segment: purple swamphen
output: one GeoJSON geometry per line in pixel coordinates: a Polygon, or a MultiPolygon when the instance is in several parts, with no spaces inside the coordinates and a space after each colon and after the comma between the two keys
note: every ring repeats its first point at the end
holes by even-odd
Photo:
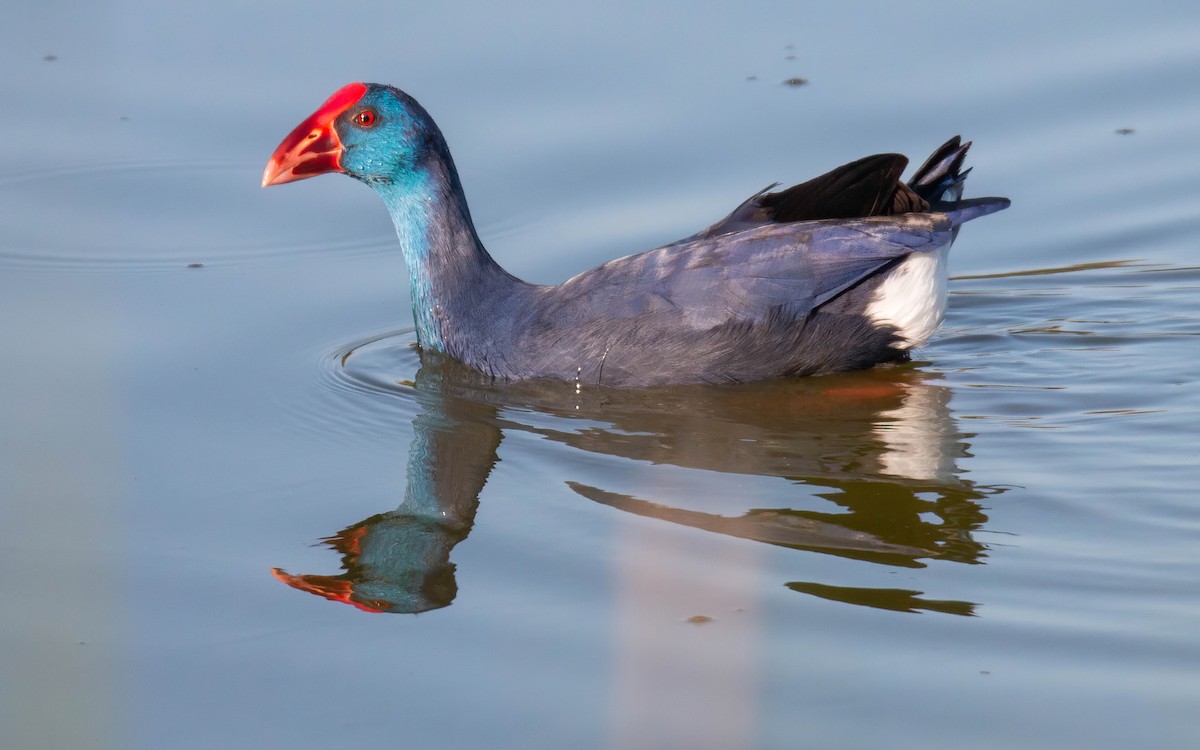
{"type": "Polygon", "coordinates": [[[531,285],[509,274],[485,251],[473,225],[461,184],[442,133],[424,108],[401,90],[378,84],[352,83],[340,89],[284,139],[269,160],[261,183],[266,187],[329,172],[344,172],[376,189],[392,217],[407,264],[418,343],[423,349],[438,351],[498,380],[545,378],[617,386],[696,382],[739,382],[867,368],[880,363],[903,361],[935,332],[944,317],[947,290],[946,253],[961,223],[1008,207],[1005,198],[962,199],[963,161],[970,144],[955,137],[938,149],[907,183],[899,181],[908,159],[898,154],[871,155],[789,189],[755,194],[718,223],[684,240],[603,264],[557,285],[531,285]]]}

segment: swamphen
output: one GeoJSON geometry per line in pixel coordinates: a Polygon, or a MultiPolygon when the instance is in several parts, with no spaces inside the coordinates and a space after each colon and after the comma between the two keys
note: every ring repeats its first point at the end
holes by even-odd
{"type": "Polygon", "coordinates": [[[263,176],[263,187],[341,171],[375,188],[392,217],[407,264],[418,342],[497,379],[549,378],[616,387],[691,382],[735,382],[853,370],[905,359],[940,326],[947,301],[946,252],[962,223],[1009,206],[1005,198],[960,199],[966,171],[960,170],[969,145],[955,137],[938,149],[906,184],[899,180],[908,160],[900,154],[872,155],[785,190],[755,194],[718,223],[693,236],[653,250],[611,261],[556,285],[531,285],[507,273],[487,253],[476,234],[457,172],[442,133],[424,108],[406,93],[387,85],[352,83],[340,89],[286,137],[271,156],[263,176]]]}

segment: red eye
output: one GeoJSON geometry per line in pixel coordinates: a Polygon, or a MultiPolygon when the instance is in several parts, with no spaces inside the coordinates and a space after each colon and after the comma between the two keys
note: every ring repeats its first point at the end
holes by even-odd
{"type": "Polygon", "coordinates": [[[375,123],[376,117],[375,113],[371,110],[367,109],[361,111],[354,117],[354,121],[359,125],[363,127],[370,127],[375,123]]]}

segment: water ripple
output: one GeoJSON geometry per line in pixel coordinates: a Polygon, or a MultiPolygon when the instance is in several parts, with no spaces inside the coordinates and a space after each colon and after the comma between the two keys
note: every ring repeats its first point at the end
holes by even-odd
{"type": "Polygon", "coordinates": [[[363,234],[343,229],[352,222],[330,221],[328,231],[296,241],[295,233],[270,233],[277,221],[267,213],[275,204],[259,204],[257,172],[241,162],[127,161],[97,163],[13,171],[0,177],[0,200],[6,207],[4,248],[0,249],[0,269],[100,272],[159,272],[211,266],[244,266],[317,255],[359,256],[394,251],[394,241],[390,234],[363,234]]]}
{"type": "Polygon", "coordinates": [[[414,384],[421,362],[414,329],[409,328],[371,335],[330,349],[321,354],[316,379],[322,403],[298,415],[301,429],[323,434],[333,432],[344,436],[371,437],[403,435],[409,432],[412,418],[420,409],[414,384]]]}

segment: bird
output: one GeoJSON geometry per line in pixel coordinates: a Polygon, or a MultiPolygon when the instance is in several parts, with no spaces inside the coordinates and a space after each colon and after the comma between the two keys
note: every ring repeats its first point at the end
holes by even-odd
{"type": "Polygon", "coordinates": [[[493,382],[546,379],[592,386],[634,387],[690,383],[733,383],[834,373],[908,361],[941,325],[947,305],[946,251],[963,223],[1010,206],[1006,197],[962,199],[968,143],[955,136],[938,148],[907,182],[900,181],[908,158],[894,153],[867,156],[803,183],[774,192],[778,182],[749,197],[723,219],[682,240],[604,263],[556,285],[529,284],[508,273],[489,254],[478,236],[446,139],[428,112],[412,96],[390,85],[354,82],[339,89],[285,137],[269,158],[262,180],[263,188],[339,171],[375,189],[389,210],[407,266],[417,343],[421,350],[455,360],[493,382]]]}

